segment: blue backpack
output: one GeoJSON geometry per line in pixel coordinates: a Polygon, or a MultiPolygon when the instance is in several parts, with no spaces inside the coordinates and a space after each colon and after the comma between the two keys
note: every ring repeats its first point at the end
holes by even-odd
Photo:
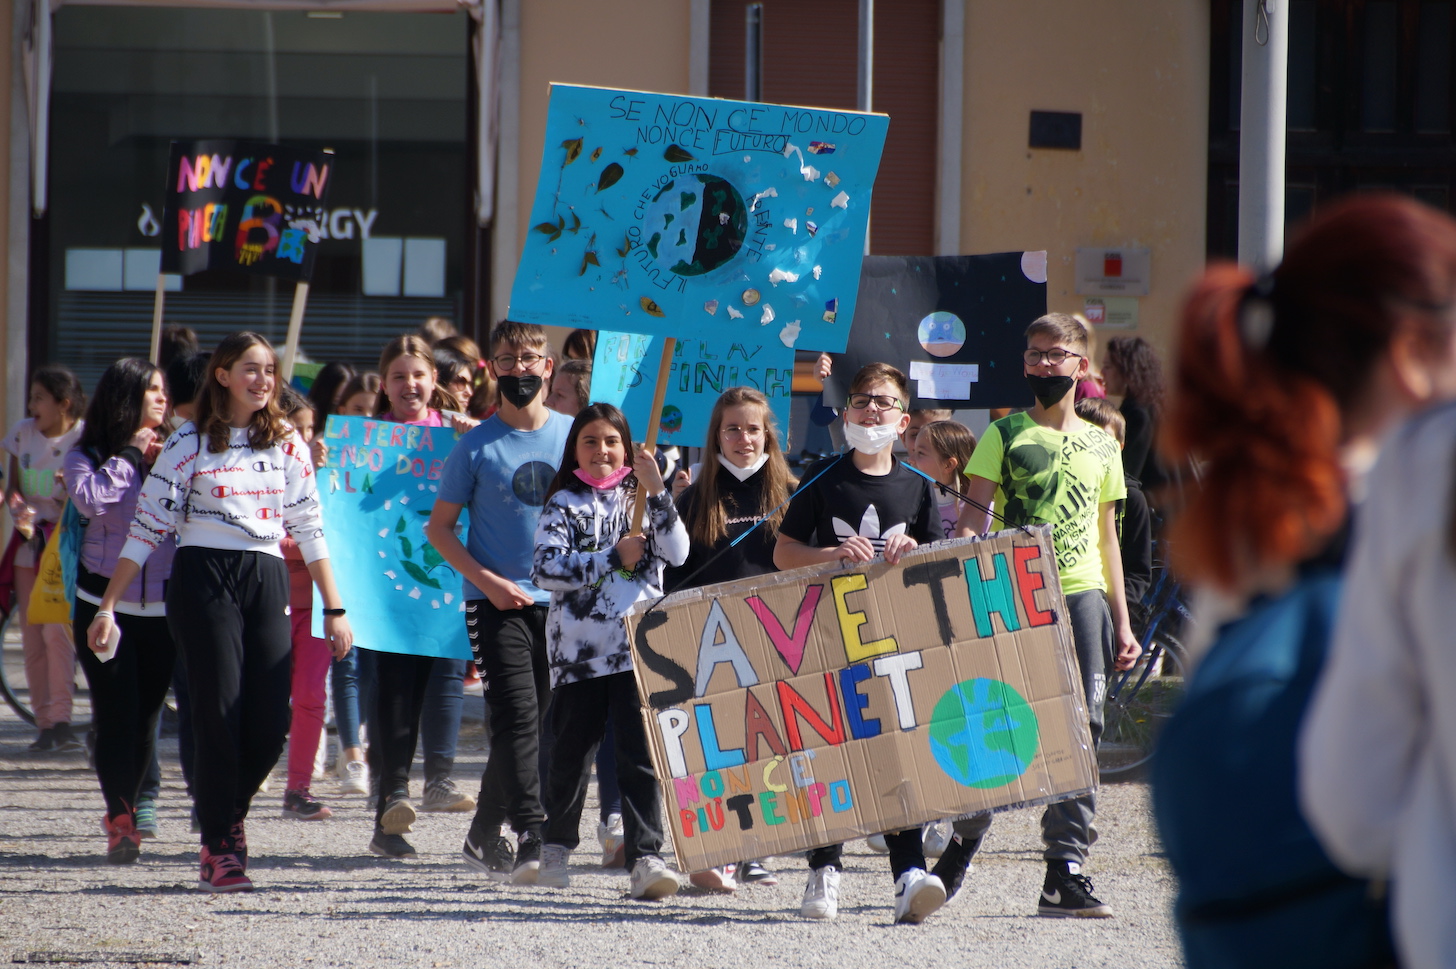
{"type": "Polygon", "coordinates": [[[1299,730],[1328,649],[1342,583],[1339,569],[1324,565],[1305,570],[1292,590],[1255,602],[1246,616],[1226,626],[1193,675],[1183,703],[1162,732],[1152,767],[1154,808],[1165,850],[1180,883],[1175,913],[1189,969],[1314,966],[1330,969],[1395,965],[1383,885],[1344,875],[1322,850],[1298,807],[1296,756],[1299,730]]]}

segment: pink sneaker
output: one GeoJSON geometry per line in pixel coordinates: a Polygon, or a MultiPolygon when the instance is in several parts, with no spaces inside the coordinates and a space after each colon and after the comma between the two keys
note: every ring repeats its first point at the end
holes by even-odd
{"type": "Polygon", "coordinates": [[[108,864],[128,864],[136,861],[139,855],[139,845],[140,837],[135,828],[131,813],[122,813],[104,821],[108,838],[108,864]]]}
{"type": "Polygon", "coordinates": [[[253,890],[253,884],[244,872],[243,864],[236,853],[213,853],[205,846],[201,849],[200,860],[199,889],[211,893],[225,893],[253,890]]]}

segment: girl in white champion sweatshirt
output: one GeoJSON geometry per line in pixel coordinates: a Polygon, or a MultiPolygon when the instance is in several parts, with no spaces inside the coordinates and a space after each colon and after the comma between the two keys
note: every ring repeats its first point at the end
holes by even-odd
{"type": "Polygon", "coordinates": [[[113,608],[152,551],[175,537],[178,548],[166,594],[168,624],[184,659],[192,701],[197,756],[193,791],[201,829],[199,889],[212,892],[250,891],[244,823],[252,797],[278,759],[288,729],[291,662],[287,570],[278,544],[286,532],[297,541],[324,601],[325,634],[337,657],[349,651],[353,637],[329,566],[308,450],[279,409],[275,353],[264,337],[242,331],[223,339],[208,364],[208,379],[199,394],[196,421],[185,423],[168,439],[143,487],[129,535],[87,635],[89,648],[104,656],[118,633],[113,608]]]}

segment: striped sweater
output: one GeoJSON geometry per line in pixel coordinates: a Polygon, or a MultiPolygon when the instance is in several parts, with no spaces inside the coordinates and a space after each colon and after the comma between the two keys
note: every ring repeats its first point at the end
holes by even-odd
{"type": "Polygon", "coordinates": [[[296,539],[306,562],[328,557],[314,475],[306,447],[298,437],[259,451],[248,445],[248,428],[231,428],[227,450],[220,454],[211,453],[192,422],[185,422],[169,437],[143,486],[122,556],[140,564],[171,534],[176,533],[178,546],[262,552],[281,557],[279,543],[286,534],[296,539]]]}

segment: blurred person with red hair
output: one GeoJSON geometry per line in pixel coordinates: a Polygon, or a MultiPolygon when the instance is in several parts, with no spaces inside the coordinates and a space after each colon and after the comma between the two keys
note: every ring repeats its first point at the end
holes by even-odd
{"type": "MultiPolygon", "coordinates": [[[[1387,909],[1377,884],[1342,873],[1324,852],[1297,802],[1297,736],[1330,639],[1340,598],[1347,522],[1365,491],[1366,476],[1382,441],[1400,422],[1431,403],[1456,396],[1456,221],[1405,197],[1366,193],[1318,211],[1293,240],[1280,267],[1261,278],[1233,265],[1215,265],[1195,284],[1183,312],[1173,391],[1163,425],[1163,450],[1173,460],[1194,459],[1202,465],[1201,485],[1170,529],[1174,563],[1182,577],[1219,590],[1239,605],[1189,679],[1183,703],[1164,730],[1153,766],[1155,812],[1168,857],[1181,883],[1175,913],[1189,967],[1393,965],[1387,909]]],[[[1346,765],[1362,777],[1340,796],[1371,785],[1371,760],[1346,765]]],[[[1402,502],[1400,514],[1415,514],[1420,507],[1402,502]]]]}

